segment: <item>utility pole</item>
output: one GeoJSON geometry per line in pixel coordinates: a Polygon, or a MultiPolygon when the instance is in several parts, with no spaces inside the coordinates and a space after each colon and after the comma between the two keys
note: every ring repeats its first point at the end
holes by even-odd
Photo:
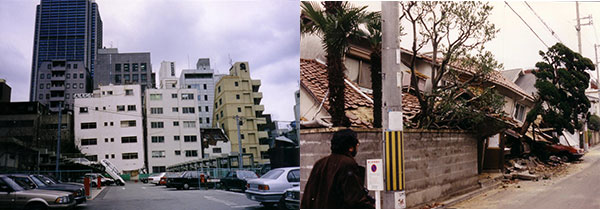
{"type": "Polygon", "coordinates": [[[579,9],[579,5],[577,0],[576,2],[576,13],[577,19],[576,17],[577,24],[575,28],[576,28],[578,40],[578,51],[581,55],[582,53],[581,34],[581,26],[592,25],[593,23],[591,14],[586,17],[580,18],[579,9]],[[582,19],[589,20],[589,22],[582,24],[581,25],[581,21],[582,19]]]}
{"type": "MultiPolygon", "coordinates": [[[[399,2],[395,1],[385,1],[381,3],[382,7],[382,100],[382,115],[382,125],[383,131],[382,136],[384,152],[391,138],[387,138],[388,134],[395,131],[399,131],[401,140],[402,122],[402,73],[400,70],[400,59],[401,59],[399,26],[400,28],[400,17],[399,2]]],[[[384,191],[383,208],[389,209],[394,208],[401,208],[399,200],[404,200],[404,189],[396,190],[392,188],[384,191]]],[[[384,158],[384,166],[390,160],[384,158]]],[[[392,173],[389,167],[384,173],[392,173]]],[[[386,184],[392,181],[386,180],[386,184]]],[[[397,174],[391,176],[395,178],[397,174]]],[[[379,203],[375,205],[378,207],[379,203]]]]}
{"type": "Polygon", "coordinates": [[[242,147],[241,137],[240,128],[240,117],[237,115],[235,116],[237,128],[238,142],[238,162],[238,166],[241,170],[243,168],[243,164],[242,147]]]}
{"type": "MultiPolygon", "coordinates": [[[[591,25],[593,24],[591,14],[586,17],[580,18],[578,1],[576,1],[576,14],[577,18],[576,19],[577,23],[576,28],[578,40],[578,50],[579,54],[582,54],[581,33],[581,26],[591,25]],[[585,19],[590,21],[584,24],[581,24],[581,19],[585,19]]],[[[584,127],[584,134],[583,139],[580,139],[580,148],[583,148],[586,152],[588,148],[586,139],[588,139],[588,129],[587,127],[588,123],[586,119],[584,127]]],[[[591,85],[591,80],[590,83],[591,85]]]]}
{"type": "Polygon", "coordinates": [[[61,178],[61,176],[59,172],[60,152],[61,141],[61,137],[62,111],[62,101],[59,101],[59,105],[58,122],[57,142],[56,161],[56,166],[55,171],[56,169],[56,176],[57,174],[59,181],[61,178]]]}

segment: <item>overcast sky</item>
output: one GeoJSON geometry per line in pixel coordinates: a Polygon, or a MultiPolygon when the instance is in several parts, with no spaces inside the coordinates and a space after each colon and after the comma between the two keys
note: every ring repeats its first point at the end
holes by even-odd
{"type": "MultiPolygon", "coordinates": [[[[261,103],[265,105],[265,113],[272,114],[274,120],[293,120],[294,91],[298,90],[299,74],[299,2],[292,0],[251,1],[131,0],[96,0],[103,23],[103,44],[107,47],[118,47],[120,52],[151,52],[152,57],[153,71],[158,72],[161,60],[176,61],[177,76],[182,69],[194,68],[198,58],[210,58],[212,67],[219,73],[227,74],[230,66],[230,61],[248,61],[252,78],[262,80],[261,92],[263,92],[263,99],[261,103]]],[[[40,0],[3,0],[0,6],[0,78],[4,78],[12,89],[11,101],[28,101],[32,55],[35,8],[40,0]]]]}
{"type": "MultiPolygon", "coordinates": [[[[511,9],[502,1],[489,2],[494,8],[491,15],[490,20],[500,30],[495,39],[486,44],[486,50],[491,51],[499,62],[503,63],[505,69],[523,68],[528,69],[535,67],[535,63],[541,60],[538,52],[542,50],[546,52],[547,48],[511,9]]],[[[528,3],[541,18],[555,33],[565,45],[574,51],[578,51],[577,33],[575,29],[576,21],[576,5],[574,1],[528,1],[528,3]]],[[[586,17],[592,15],[593,21],[598,26],[590,25],[582,26],[581,31],[582,55],[590,59],[595,62],[594,44],[599,44],[597,37],[599,32],[594,29],[600,29],[600,2],[579,2],[580,17],[586,17]]],[[[549,47],[559,42],[536,16],[523,1],[508,1],[509,5],[523,18],[549,47]]],[[[355,2],[355,5],[365,5],[369,6],[368,10],[377,11],[381,10],[381,2],[355,2]]],[[[401,47],[410,48],[411,42],[406,39],[401,41],[401,47]]],[[[406,32],[410,26],[405,21],[404,26],[406,32]]],[[[592,77],[596,78],[596,72],[592,72],[592,77]]],[[[587,20],[581,20],[581,24],[587,23],[587,20]]]]}

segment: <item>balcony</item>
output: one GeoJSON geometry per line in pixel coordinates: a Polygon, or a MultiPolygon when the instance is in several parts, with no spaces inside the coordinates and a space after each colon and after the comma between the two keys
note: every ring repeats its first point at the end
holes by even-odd
{"type": "Polygon", "coordinates": [[[259,98],[257,99],[262,99],[263,97],[263,96],[262,92],[253,92],[252,95],[253,98],[255,99],[259,98]]]}
{"type": "Polygon", "coordinates": [[[65,86],[64,85],[56,86],[55,87],[54,85],[50,87],[50,90],[53,91],[63,91],[65,90],[65,86]]]}
{"type": "Polygon", "coordinates": [[[264,105],[254,105],[254,110],[257,111],[264,111],[264,105]]]}
{"type": "Polygon", "coordinates": [[[50,101],[65,101],[65,99],[64,95],[60,96],[56,95],[57,96],[52,96],[50,97],[50,101]]]}
{"type": "Polygon", "coordinates": [[[51,80],[52,81],[64,81],[66,79],[64,74],[60,75],[52,75],[51,80]]]}

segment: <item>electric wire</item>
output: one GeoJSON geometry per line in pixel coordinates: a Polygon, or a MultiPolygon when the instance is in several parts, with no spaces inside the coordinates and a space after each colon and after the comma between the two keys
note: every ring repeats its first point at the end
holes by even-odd
{"type": "Polygon", "coordinates": [[[550,32],[560,43],[563,43],[561,39],[558,36],[546,23],[535,11],[528,3],[529,2],[524,1],[524,2],[527,6],[533,13],[542,23],[550,32]]]}
{"type": "Polygon", "coordinates": [[[519,17],[522,21],[534,34],[544,45],[545,46],[547,47],[545,48],[549,48],[549,47],[540,37],[532,28],[516,11],[509,5],[507,1],[504,1],[505,4],[519,17]]]}

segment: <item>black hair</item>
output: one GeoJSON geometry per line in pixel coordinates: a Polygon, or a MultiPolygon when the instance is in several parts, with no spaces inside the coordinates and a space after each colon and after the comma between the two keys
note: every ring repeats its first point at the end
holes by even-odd
{"type": "Polygon", "coordinates": [[[345,130],[340,130],[334,133],[334,134],[331,140],[331,149],[332,153],[341,154],[346,154],[350,148],[356,146],[358,143],[357,135],[353,130],[349,129],[343,129],[345,130]]]}

